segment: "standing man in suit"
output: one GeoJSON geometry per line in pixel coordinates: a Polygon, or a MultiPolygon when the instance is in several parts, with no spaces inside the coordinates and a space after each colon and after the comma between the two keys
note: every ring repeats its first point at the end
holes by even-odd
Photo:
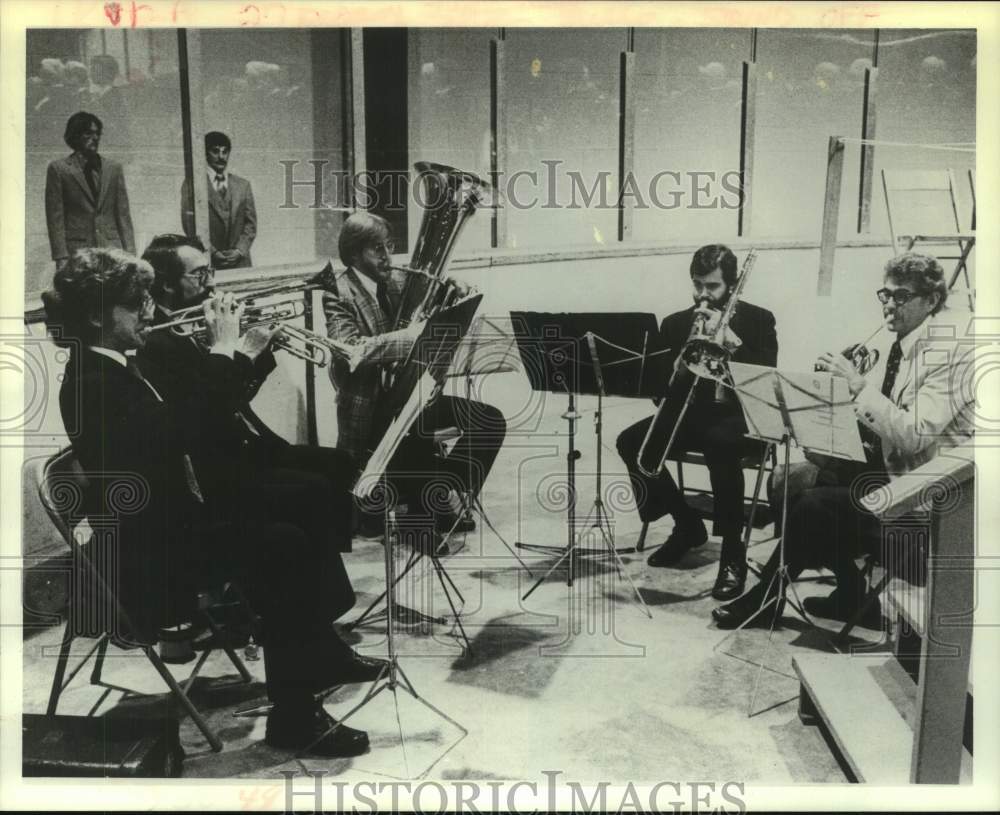
{"type": "Polygon", "coordinates": [[[98,153],[103,127],[101,120],[93,114],[81,111],[72,115],[67,122],[63,139],[73,151],[68,157],[52,161],[47,168],[45,199],[46,218],[52,257],[58,269],[62,268],[76,249],[86,247],[113,247],[135,254],[135,239],[122,165],[98,153]]]}
{"type": "MultiPolygon", "coordinates": [[[[711,594],[717,599],[733,599],[744,590],[747,567],[742,544],[744,477],[740,459],[761,449],[759,442],[743,437],[747,430],[740,406],[730,391],[717,389],[714,381],[704,380],[697,385],[694,399],[678,432],[672,452],[699,451],[705,455],[713,493],[715,526],[723,538],[718,574],[711,594]]],[[[651,566],[674,566],[688,549],[702,545],[709,537],[700,516],[687,503],[667,469],[651,478],[638,469],[638,454],[651,423],[652,416],[624,430],[617,439],[618,451],[628,469],[641,521],[649,523],[669,513],[675,522],[670,537],[647,559],[651,566]]],[[[661,347],[667,348],[676,374],[668,403],[679,410],[694,377],[683,365],[679,354],[689,337],[697,314],[706,320],[705,332],[712,333],[738,279],[737,258],[725,245],[705,245],[693,255],[690,270],[695,306],[665,317],[660,330],[661,347]]],[[[774,315],[770,311],[740,300],[722,341],[732,350],[733,361],[775,367],[778,349],[774,315]]]]}
{"type": "MultiPolygon", "coordinates": [[[[846,378],[868,460],[862,463],[825,460],[814,485],[791,497],[784,532],[784,558],[792,581],[806,568],[832,568],[838,585],[830,596],[805,598],[806,611],[819,617],[848,621],[865,596],[865,582],[853,561],[861,554],[881,554],[884,560],[915,556],[911,551],[883,551],[882,529],[877,517],[862,507],[858,487],[875,490],[973,437],[975,410],[975,387],[970,388],[973,358],[955,339],[954,322],[944,307],[949,293],[941,264],[930,256],[907,252],[890,260],[884,268],[883,287],[877,291],[887,329],[897,335],[889,354],[866,375],[860,374],[843,354],[823,353],[816,362],[816,368],[846,378]]],[[[744,623],[765,626],[781,617],[784,599],[776,594],[780,553],[777,547],[759,575],[759,582],[741,597],[712,611],[719,628],[734,628],[744,623]],[[778,604],[761,615],[757,613],[764,601],[773,596],[778,604]]],[[[881,622],[880,609],[876,605],[861,624],[876,628],[881,622]]]]}
{"type": "MultiPolygon", "coordinates": [[[[343,360],[335,358],[329,373],[337,394],[338,448],[350,452],[363,467],[392,419],[381,412],[387,394],[386,366],[405,359],[422,327],[415,320],[405,329],[391,330],[401,300],[407,274],[390,268],[393,246],[387,221],[367,212],[356,212],[346,220],[338,239],[339,257],[347,268],[335,273],[331,263],[321,273],[326,289],[323,300],[328,336],[347,343],[365,342],[363,359],[353,372],[343,360]]],[[[420,416],[389,466],[398,489],[412,500],[419,493],[428,514],[433,515],[438,532],[465,531],[475,527],[470,519],[458,519],[455,501],[449,511],[429,497],[431,474],[447,471],[447,483],[477,496],[502,445],[507,426],[502,413],[491,405],[440,395],[420,416]],[[457,426],[462,436],[443,461],[435,456],[434,429],[457,426]]],[[[428,285],[424,278],[414,277],[413,284],[419,287],[428,285]]]]}
{"type": "MultiPolygon", "coordinates": [[[[227,170],[232,148],[231,140],[224,132],[212,131],[205,135],[205,152],[207,165],[207,188],[209,203],[209,230],[212,265],[218,269],[251,267],[252,263],[250,250],[257,233],[257,216],[252,189],[249,181],[227,170]]],[[[196,233],[193,203],[195,197],[186,179],[182,187],[182,223],[185,234],[193,237],[196,233]]]]}
{"type": "Polygon", "coordinates": [[[132,624],[124,631],[118,618],[102,621],[117,638],[148,646],[156,642],[158,629],[180,622],[195,609],[196,592],[235,577],[241,581],[262,624],[267,692],[274,704],[267,721],[265,742],[280,749],[310,749],[314,755],[341,757],[360,755],[369,748],[366,733],[342,726],[331,732],[332,721],[314,695],[333,685],[360,680],[348,650],[330,624],[354,604],[354,594],[339,556],[291,521],[273,521],[242,515],[212,516],[191,456],[203,442],[198,436],[225,421],[233,381],[239,380],[234,357],[240,345],[241,306],[228,294],[205,301],[203,312],[207,327],[204,389],[192,397],[196,407],[160,393],[151,368],[142,369],[131,355],[144,346],[151,326],[154,302],[148,291],[155,275],[148,264],[118,250],[84,248],[56,273],[52,289],[43,296],[48,324],[59,344],[71,349],[59,398],[62,417],[76,456],[90,483],[84,506],[88,517],[115,517],[117,535],[96,526],[91,551],[132,624]],[[135,499],[123,508],[114,484],[124,477],[140,480],[135,499]],[[201,424],[190,420],[196,409],[211,419],[201,424]]]}

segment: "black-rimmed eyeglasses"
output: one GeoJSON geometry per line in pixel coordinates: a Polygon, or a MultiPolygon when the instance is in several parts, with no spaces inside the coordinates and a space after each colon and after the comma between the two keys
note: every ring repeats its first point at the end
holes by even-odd
{"type": "Polygon", "coordinates": [[[915,297],[921,296],[916,293],[909,290],[900,288],[893,290],[886,288],[882,288],[875,293],[882,305],[888,304],[891,300],[898,306],[903,306],[915,297]]]}

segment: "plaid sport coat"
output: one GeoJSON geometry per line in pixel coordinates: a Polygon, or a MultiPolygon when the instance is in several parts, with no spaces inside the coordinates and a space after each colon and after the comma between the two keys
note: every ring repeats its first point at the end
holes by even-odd
{"type": "MultiPolygon", "coordinates": [[[[387,287],[393,315],[384,315],[373,296],[365,289],[359,278],[359,273],[350,268],[335,272],[329,263],[320,275],[326,280],[323,301],[328,337],[351,343],[366,341],[367,349],[361,362],[352,373],[345,361],[335,358],[330,367],[330,378],[336,393],[338,428],[337,448],[351,453],[360,466],[364,466],[378,441],[377,435],[384,429],[378,426],[378,405],[386,389],[386,366],[405,359],[413,343],[413,337],[409,332],[388,330],[401,300],[406,274],[394,271],[387,287]]],[[[412,285],[426,287],[424,280],[415,278],[412,285]]]]}

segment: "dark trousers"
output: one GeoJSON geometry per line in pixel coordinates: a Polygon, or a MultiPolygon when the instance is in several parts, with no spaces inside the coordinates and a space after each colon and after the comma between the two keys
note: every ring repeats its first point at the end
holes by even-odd
{"type": "Polygon", "coordinates": [[[208,580],[207,585],[218,585],[227,580],[236,580],[243,589],[255,613],[261,618],[260,639],[264,647],[266,680],[269,698],[276,703],[308,704],[310,696],[324,687],[323,678],[337,662],[347,656],[349,650],[330,624],[354,605],[354,593],[339,553],[293,524],[282,522],[261,523],[245,519],[229,525],[214,524],[202,534],[200,574],[208,580]]]}
{"type": "MultiPolygon", "coordinates": [[[[760,441],[745,438],[746,428],[742,415],[730,405],[716,405],[712,400],[696,400],[686,414],[670,453],[699,452],[704,454],[709,472],[714,502],[714,519],[725,540],[738,539],[742,530],[745,481],[740,459],[764,449],[760,441]]],[[[667,469],[654,477],[647,476],[638,469],[637,460],[639,451],[654,417],[649,417],[627,428],[617,438],[617,449],[628,471],[640,518],[646,524],[669,514],[678,523],[693,522],[698,516],[687,504],[675,481],[667,469]]]]}
{"type": "Polygon", "coordinates": [[[414,506],[426,516],[447,513],[447,498],[450,490],[478,495],[502,446],[506,431],[506,422],[502,413],[491,405],[455,397],[441,396],[422,412],[389,464],[389,483],[398,500],[411,505],[410,512],[414,513],[414,506]],[[456,427],[461,435],[447,455],[440,456],[434,438],[436,430],[456,427]]]}
{"type": "MultiPolygon", "coordinates": [[[[876,554],[886,557],[882,541],[882,526],[878,518],[862,507],[858,500],[865,493],[889,480],[885,473],[863,465],[853,465],[849,462],[837,462],[834,468],[820,471],[816,485],[789,497],[788,516],[784,535],[785,557],[790,579],[796,579],[804,569],[830,568],[837,578],[838,593],[848,602],[859,602],[864,592],[863,582],[854,560],[864,554],[876,554]]],[[[780,566],[780,552],[777,546],[760,574],[760,591],[766,587],[780,566]]]]}

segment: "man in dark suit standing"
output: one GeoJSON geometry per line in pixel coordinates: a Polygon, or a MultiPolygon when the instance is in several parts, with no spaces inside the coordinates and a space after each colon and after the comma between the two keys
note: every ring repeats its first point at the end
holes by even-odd
{"type": "Polygon", "coordinates": [[[158,629],[182,621],[194,607],[196,591],[235,577],[241,581],[262,624],[267,692],[275,706],[267,717],[266,743],[282,749],[309,749],[313,754],[332,757],[356,756],[368,750],[366,733],[342,726],[330,733],[332,720],[315,700],[315,694],[335,684],[375,679],[361,673],[330,623],[354,605],[354,594],[339,556],[294,523],[241,515],[213,516],[191,455],[204,441],[199,437],[224,421],[241,379],[234,359],[239,345],[242,308],[229,293],[209,300],[202,306],[207,329],[204,390],[191,396],[194,406],[160,392],[152,369],[136,363],[131,354],[144,346],[150,330],[154,302],[148,291],[155,275],[148,264],[117,250],[85,249],[77,252],[55,276],[52,289],[43,296],[48,325],[57,343],[71,350],[60,395],[61,414],[76,456],[90,481],[84,509],[90,519],[116,518],[113,534],[98,524],[89,549],[132,624],[117,618],[102,621],[118,640],[147,645],[156,642],[158,629]],[[126,508],[115,485],[127,477],[141,484],[126,508]],[[207,416],[205,422],[191,421],[197,411],[207,416]]]}
{"type": "MultiPolygon", "coordinates": [[[[209,204],[209,230],[212,265],[218,269],[251,267],[252,263],[250,250],[257,233],[257,216],[252,189],[249,181],[227,170],[232,147],[230,138],[223,132],[213,131],[205,135],[205,151],[208,167],[207,188],[209,204]]],[[[185,234],[192,236],[196,235],[192,189],[186,179],[182,187],[182,223],[185,234]]]]}
{"type": "MultiPolygon", "coordinates": [[[[703,380],[697,385],[694,400],[684,418],[671,452],[700,451],[706,456],[714,500],[714,521],[723,538],[718,575],[711,594],[718,599],[731,599],[742,593],[746,577],[746,560],[742,545],[744,477],[740,459],[760,449],[760,443],[744,437],[747,429],[738,402],[730,391],[716,387],[715,381],[703,380]]],[[[668,539],[647,561],[654,566],[674,566],[688,549],[704,544],[708,536],[701,518],[687,503],[667,469],[651,478],[638,469],[637,456],[651,423],[652,416],[624,430],[617,439],[617,448],[629,472],[641,520],[650,523],[669,513],[674,519],[674,528],[668,539]]],[[[661,325],[660,339],[677,373],[667,403],[679,409],[692,383],[692,374],[683,366],[679,354],[690,335],[697,314],[706,320],[705,331],[712,332],[737,280],[737,259],[730,249],[722,245],[706,245],[694,254],[690,268],[695,306],[668,316],[661,325]]],[[[776,365],[778,347],[773,313],[741,300],[737,305],[723,341],[732,351],[733,361],[768,366],[776,365]]]]}
{"type": "Polygon", "coordinates": [[[135,254],[135,240],[123,171],[120,164],[98,154],[103,125],[98,116],[82,111],[72,115],[67,122],[63,139],[74,152],[67,157],[52,161],[47,168],[45,196],[46,218],[52,257],[58,269],[63,267],[74,250],[85,247],[114,247],[135,254]]]}

